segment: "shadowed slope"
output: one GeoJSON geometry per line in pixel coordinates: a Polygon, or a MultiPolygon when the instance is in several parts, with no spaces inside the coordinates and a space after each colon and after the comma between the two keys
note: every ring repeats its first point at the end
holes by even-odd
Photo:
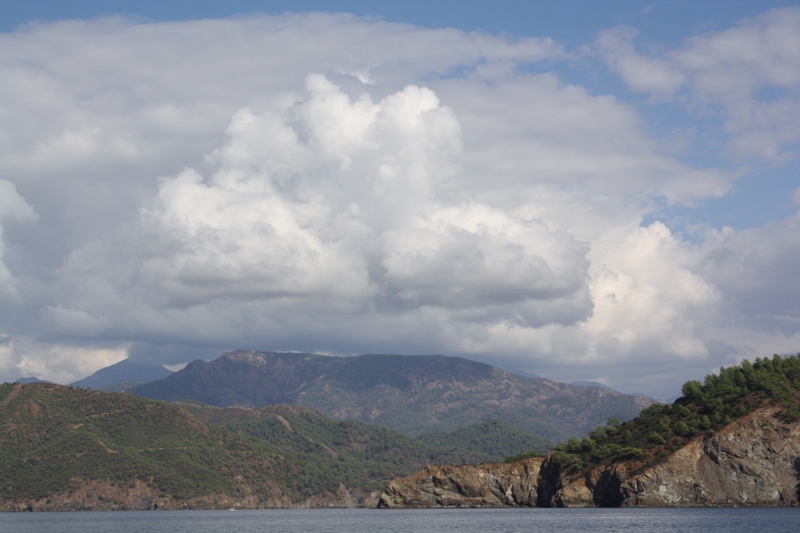
{"type": "Polygon", "coordinates": [[[609,418],[630,419],[651,402],[647,399],[625,395],[609,389],[576,386],[540,379],[522,377],[489,365],[455,357],[435,356],[365,355],[352,357],[331,357],[319,355],[245,351],[233,351],[210,362],[198,360],[166,379],[133,388],[131,392],[142,396],[170,400],[185,399],[219,406],[234,405],[256,406],[283,403],[308,406],[328,416],[341,419],[352,418],[399,430],[412,435],[428,432],[452,431],[461,427],[493,418],[501,419],[549,440],[563,440],[573,435],[583,435],[609,418]]]}

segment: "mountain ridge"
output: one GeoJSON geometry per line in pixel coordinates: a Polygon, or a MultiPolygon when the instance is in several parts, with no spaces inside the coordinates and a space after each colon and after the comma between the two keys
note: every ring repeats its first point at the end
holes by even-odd
{"type": "Polygon", "coordinates": [[[630,419],[652,402],[646,398],[629,396],[610,389],[577,386],[536,378],[523,377],[490,365],[462,358],[437,355],[413,356],[370,354],[346,357],[335,357],[304,353],[264,352],[249,350],[234,350],[211,361],[196,360],[167,378],[132,388],[131,393],[146,397],[171,401],[183,399],[219,406],[240,405],[252,407],[281,403],[306,406],[337,419],[355,419],[398,430],[411,435],[435,432],[449,432],[469,424],[497,418],[549,440],[560,441],[574,435],[583,435],[609,418],[630,419]]]}

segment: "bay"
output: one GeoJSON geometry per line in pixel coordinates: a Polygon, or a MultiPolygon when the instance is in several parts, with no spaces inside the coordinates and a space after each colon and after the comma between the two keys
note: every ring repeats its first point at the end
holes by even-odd
{"type": "Polygon", "coordinates": [[[167,532],[172,533],[217,533],[234,531],[238,533],[375,533],[411,533],[424,532],[495,533],[577,532],[698,533],[768,531],[772,533],[797,532],[800,518],[800,508],[727,508],[667,509],[593,509],[519,509],[401,510],[339,509],[222,511],[156,511],[86,512],[0,513],[0,530],[18,533],[70,533],[74,532],[133,533],[167,532]]]}

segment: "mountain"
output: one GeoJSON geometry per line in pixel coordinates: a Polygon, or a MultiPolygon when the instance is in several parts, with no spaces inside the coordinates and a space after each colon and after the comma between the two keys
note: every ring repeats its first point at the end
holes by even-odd
{"type": "Polygon", "coordinates": [[[24,384],[33,383],[52,383],[48,381],[40,379],[37,377],[33,376],[31,377],[23,377],[16,380],[15,383],[20,383],[24,384]]]}
{"type": "Polygon", "coordinates": [[[126,359],[117,363],[99,370],[93,374],[76,382],[71,383],[72,386],[101,390],[123,383],[132,384],[145,383],[163,379],[174,373],[162,366],[147,365],[134,362],[126,359]]]}
{"type": "Polygon", "coordinates": [[[259,409],[210,407],[191,404],[176,405],[123,394],[37,383],[0,385],[0,510],[38,510],[231,508],[360,506],[374,506],[381,489],[390,478],[406,475],[432,463],[481,462],[487,456],[447,447],[421,443],[398,432],[354,421],[335,421],[301,406],[272,406],[259,409]]]}
{"type": "Polygon", "coordinates": [[[591,387],[610,388],[605,385],[599,382],[593,381],[574,381],[570,383],[573,385],[580,386],[591,387]]]}
{"type": "Polygon", "coordinates": [[[703,382],[689,381],[683,387],[683,396],[671,405],[655,404],[627,423],[610,422],[580,441],[573,439],[556,447],[545,457],[535,457],[507,463],[457,467],[428,467],[415,475],[391,481],[381,497],[380,507],[474,507],[535,506],[546,507],[637,506],[660,507],[695,506],[800,506],[798,459],[800,453],[800,353],[796,356],[766,358],[719,370],[720,374],[707,376],[703,382]]]}
{"type": "Polygon", "coordinates": [[[355,419],[398,430],[411,435],[436,432],[449,432],[467,425],[493,419],[500,419],[544,439],[559,441],[574,435],[583,435],[609,418],[630,419],[651,402],[645,398],[628,396],[609,389],[576,386],[542,379],[522,377],[489,365],[455,357],[435,356],[367,355],[348,357],[333,357],[309,354],[245,351],[232,351],[210,362],[197,360],[165,379],[131,388],[129,392],[145,397],[172,401],[183,399],[219,406],[241,405],[250,407],[281,403],[307,406],[335,419],[355,419]]]}

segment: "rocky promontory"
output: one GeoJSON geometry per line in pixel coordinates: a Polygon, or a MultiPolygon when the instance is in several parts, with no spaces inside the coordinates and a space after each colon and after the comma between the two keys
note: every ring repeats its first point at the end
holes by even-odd
{"type": "Polygon", "coordinates": [[[479,507],[549,507],[638,506],[664,507],[679,506],[797,506],[800,481],[800,421],[788,422],[780,415],[786,410],[778,405],[760,408],[735,420],[720,430],[699,435],[661,461],[644,469],[635,461],[609,463],[575,475],[554,452],[545,457],[527,459],[514,463],[456,467],[429,467],[417,474],[391,481],[380,498],[379,507],[388,508],[479,507]]]}

